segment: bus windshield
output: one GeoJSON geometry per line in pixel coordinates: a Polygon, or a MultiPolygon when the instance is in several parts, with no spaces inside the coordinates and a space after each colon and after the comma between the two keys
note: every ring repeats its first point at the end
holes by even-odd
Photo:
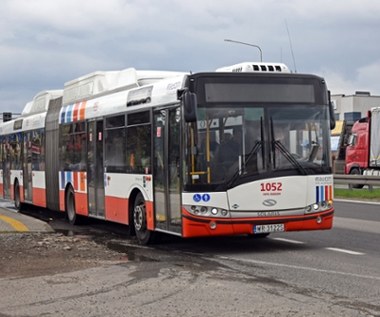
{"type": "Polygon", "coordinates": [[[330,150],[327,106],[306,104],[254,103],[241,103],[237,105],[226,103],[198,106],[197,115],[197,122],[187,124],[186,151],[187,160],[186,169],[185,185],[199,189],[227,189],[242,183],[262,178],[292,175],[322,174],[331,173],[330,150]]]}

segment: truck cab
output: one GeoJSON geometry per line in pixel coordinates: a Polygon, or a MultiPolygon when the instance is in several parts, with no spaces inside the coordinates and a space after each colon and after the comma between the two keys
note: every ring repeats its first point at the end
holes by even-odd
{"type": "Polygon", "coordinates": [[[368,116],[359,120],[355,122],[352,128],[351,134],[348,141],[348,145],[346,149],[346,153],[345,174],[363,174],[363,171],[368,168],[368,163],[370,143],[370,120],[368,116]]]}

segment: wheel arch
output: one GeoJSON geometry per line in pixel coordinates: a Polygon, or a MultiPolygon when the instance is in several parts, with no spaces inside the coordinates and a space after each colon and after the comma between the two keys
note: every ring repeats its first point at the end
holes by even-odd
{"type": "Polygon", "coordinates": [[[13,188],[17,187],[16,186],[17,183],[20,187],[20,182],[18,177],[16,175],[13,180],[13,188]]]}
{"type": "Polygon", "coordinates": [[[360,173],[361,175],[363,172],[363,170],[360,165],[356,164],[354,164],[350,166],[349,169],[349,174],[351,174],[353,170],[358,170],[360,173]]]}

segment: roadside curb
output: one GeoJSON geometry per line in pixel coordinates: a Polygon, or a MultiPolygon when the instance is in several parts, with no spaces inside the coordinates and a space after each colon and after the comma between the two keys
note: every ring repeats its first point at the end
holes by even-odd
{"type": "Polygon", "coordinates": [[[20,233],[43,232],[54,232],[53,228],[49,224],[45,222],[29,216],[23,214],[9,208],[6,203],[0,204],[0,234],[3,233],[19,232],[20,233]]]}

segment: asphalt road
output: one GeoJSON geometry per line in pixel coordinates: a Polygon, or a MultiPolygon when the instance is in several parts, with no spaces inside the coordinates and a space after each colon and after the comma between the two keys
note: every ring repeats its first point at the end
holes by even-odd
{"type": "MultiPolygon", "coordinates": [[[[365,312],[365,307],[374,309],[369,311],[375,315],[380,317],[380,204],[375,204],[344,202],[335,202],[336,211],[333,229],[328,231],[301,232],[274,234],[267,238],[260,241],[252,241],[239,239],[221,239],[206,243],[189,243],[187,250],[201,254],[205,257],[216,258],[245,266],[244,272],[250,273],[250,267],[255,275],[259,274],[288,284],[298,289],[317,294],[321,293],[339,298],[361,311],[365,312]]],[[[182,243],[172,248],[186,250],[182,243]]]]}
{"type": "MultiPolygon", "coordinates": [[[[161,244],[150,247],[138,247],[126,238],[113,239],[111,245],[125,251],[129,261],[121,263],[112,263],[94,268],[75,272],[30,278],[10,279],[0,279],[0,289],[8,289],[0,296],[0,316],[167,316],[380,316],[380,205],[359,203],[336,202],[336,216],[333,229],[328,231],[302,232],[274,234],[265,239],[256,239],[241,237],[184,240],[176,238],[165,238],[161,244]]],[[[106,228],[103,235],[112,229],[106,228]]]]}

